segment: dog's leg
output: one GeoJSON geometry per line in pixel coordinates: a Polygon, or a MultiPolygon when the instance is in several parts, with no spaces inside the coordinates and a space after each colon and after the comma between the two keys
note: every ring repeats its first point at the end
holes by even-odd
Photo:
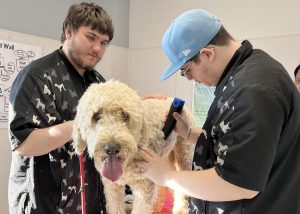
{"type": "Polygon", "coordinates": [[[108,214],[125,214],[126,212],[126,204],[124,203],[125,191],[125,187],[111,182],[105,179],[103,179],[104,190],[106,201],[106,209],[108,214]]]}
{"type": "Polygon", "coordinates": [[[148,180],[139,180],[141,181],[137,181],[130,185],[132,189],[134,197],[133,205],[132,214],[150,214],[155,210],[154,206],[156,202],[155,200],[157,197],[157,189],[156,185],[152,182],[148,180]]]}

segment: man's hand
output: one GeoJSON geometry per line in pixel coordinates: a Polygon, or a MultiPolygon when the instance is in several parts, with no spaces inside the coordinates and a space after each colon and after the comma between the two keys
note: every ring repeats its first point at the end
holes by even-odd
{"type": "Polygon", "coordinates": [[[147,99],[155,99],[166,100],[167,98],[168,97],[160,94],[149,94],[147,95],[142,96],[142,100],[147,99]]]}
{"type": "Polygon", "coordinates": [[[183,138],[186,139],[188,139],[189,131],[190,128],[188,124],[187,123],[179,113],[175,112],[173,113],[173,117],[174,117],[176,121],[176,125],[174,129],[175,132],[183,138]]]}
{"type": "Polygon", "coordinates": [[[162,186],[166,186],[167,181],[168,179],[168,175],[172,174],[169,172],[175,171],[175,170],[174,166],[171,166],[169,162],[165,159],[156,154],[153,150],[146,148],[139,148],[139,155],[145,160],[143,161],[138,161],[137,164],[143,168],[143,175],[145,176],[154,182],[158,185],[162,186]]]}

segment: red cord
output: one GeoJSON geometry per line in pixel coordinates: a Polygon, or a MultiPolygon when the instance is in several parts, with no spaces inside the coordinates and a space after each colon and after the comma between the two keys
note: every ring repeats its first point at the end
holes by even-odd
{"type": "Polygon", "coordinates": [[[82,214],[86,214],[86,202],[85,185],[85,176],[84,165],[83,154],[80,154],[79,158],[80,166],[81,183],[81,196],[82,210],[82,214]]]}

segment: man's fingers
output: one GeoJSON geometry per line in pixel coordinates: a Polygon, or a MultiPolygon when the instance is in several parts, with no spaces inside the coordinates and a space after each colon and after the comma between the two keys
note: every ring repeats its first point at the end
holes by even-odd
{"type": "Polygon", "coordinates": [[[143,101],[145,99],[157,99],[166,100],[167,98],[168,97],[160,94],[150,94],[142,96],[143,101]]]}
{"type": "MultiPolygon", "coordinates": [[[[146,154],[151,157],[154,157],[155,156],[155,152],[152,150],[148,148],[145,148],[138,146],[139,150],[139,152],[145,155],[146,154]]],[[[144,158],[143,155],[142,157],[144,158]]]]}
{"type": "Polygon", "coordinates": [[[174,112],[173,115],[173,116],[177,122],[178,121],[185,123],[184,119],[182,117],[178,112],[174,112]]]}
{"type": "Polygon", "coordinates": [[[135,162],[138,166],[143,167],[147,167],[148,166],[148,162],[141,160],[136,160],[135,162]]]}

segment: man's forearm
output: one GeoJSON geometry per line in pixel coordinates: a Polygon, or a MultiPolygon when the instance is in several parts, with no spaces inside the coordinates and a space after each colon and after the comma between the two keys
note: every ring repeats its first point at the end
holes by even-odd
{"type": "Polygon", "coordinates": [[[248,199],[252,198],[258,194],[258,192],[242,188],[229,183],[218,176],[214,168],[206,170],[198,171],[174,171],[172,174],[168,175],[171,179],[166,181],[166,185],[171,188],[179,191],[189,196],[200,199],[210,201],[228,201],[244,199],[248,199]]]}
{"type": "Polygon", "coordinates": [[[46,128],[38,129],[34,130],[26,139],[26,140],[19,145],[15,151],[17,153],[20,155],[25,156],[38,156],[46,154],[53,150],[58,148],[64,145],[64,144],[72,139],[72,134],[74,121],[69,121],[64,123],[46,128]]]}

